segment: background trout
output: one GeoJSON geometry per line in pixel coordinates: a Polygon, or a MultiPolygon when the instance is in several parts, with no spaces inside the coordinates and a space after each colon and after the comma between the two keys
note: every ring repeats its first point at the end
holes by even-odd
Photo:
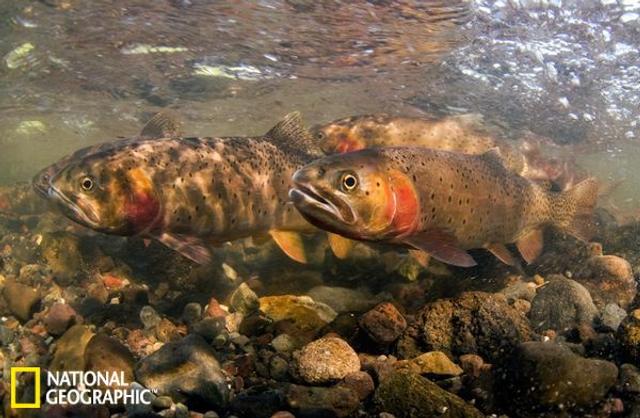
{"type": "MultiPolygon", "coordinates": [[[[311,131],[325,154],[341,153],[369,148],[400,146],[417,146],[440,150],[472,154],[481,154],[493,148],[498,148],[505,164],[512,171],[528,178],[536,180],[558,180],[567,169],[566,164],[557,160],[546,159],[540,154],[539,147],[527,142],[520,144],[510,144],[507,140],[501,139],[497,130],[491,130],[483,121],[482,114],[468,114],[429,119],[423,118],[396,117],[383,114],[375,114],[349,117],[313,127],[311,131]]],[[[566,185],[560,184],[561,189],[566,185]]]]}
{"type": "Polygon", "coordinates": [[[210,254],[206,246],[251,236],[258,237],[269,234],[286,253],[297,261],[304,262],[306,258],[299,233],[316,230],[294,209],[287,196],[293,173],[320,153],[306,130],[302,128],[299,113],[292,113],[262,137],[196,138],[162,137],[175,131],[174,125],[161,115],[151,120],[139,137],[99,145],[80,150],[39,173],[33,180],[35,189],[56,204],[67,217],[91,229],[111,234],[154,238],[200,264],[210,262],[210,254]]]}
{"type": "Polygon", "coordinates": [[[476,263],[465,250],[485,247],[507,264],[514,264],[515,260],[503,244],[515,242],[524,259],[531,263],[542,250],[542,226],[552,224],[581,239],[587,239],[592,232],[591,214],[597,198],[597,185],[594,179],[587,179],[566,192],[551,192],[531,181],[512,172],[505,167],[499,154],[493,150],[481,155],[470,155],[420,148],[396,148],[371,149],[327,157],[313,162],[296,172],[290,197],[304,217],[316,226],[352,239],[400,244],[426,252],[440,261],[459,266],[472,266],[476,263]]]}

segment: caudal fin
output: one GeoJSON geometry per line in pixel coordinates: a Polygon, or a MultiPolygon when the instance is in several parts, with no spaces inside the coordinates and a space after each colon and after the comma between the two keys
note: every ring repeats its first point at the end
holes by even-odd
{"type": "Polygon", "coordinates": [[[597,202],[598,194],[598,182],[593,178],[589,178],[584,180],[562,194],[561,197],[569,211],[570,218],[565,228],[568,233],[582,240],[587,241],[596,234],[596,226],[593,216],[593,211],[597,202]]]}

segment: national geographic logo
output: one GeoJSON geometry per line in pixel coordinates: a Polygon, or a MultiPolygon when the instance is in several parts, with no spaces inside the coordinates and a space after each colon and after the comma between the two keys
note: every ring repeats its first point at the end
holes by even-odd
{"type": "MultiPolygon", "coordinates": [[[[44,397],[46,405],[113,405],[120,404],[127,405],[150,404],[154,396],[151,390],[140,387],[133,387],[126,380],[123,372],[112,371],[108,372],[92,371],[45,371],[47,389],[44,397]]],[[[41,385],[41,371],[39,367],[11,367],[11,384],[10,405],[12,409],[40,409],[42,396],[41,385]],[[34,397],[32,402],[26,401],[18,402],[18,392],[19,380],[18,375],[24,373],[33,373],[34,397]]]]}

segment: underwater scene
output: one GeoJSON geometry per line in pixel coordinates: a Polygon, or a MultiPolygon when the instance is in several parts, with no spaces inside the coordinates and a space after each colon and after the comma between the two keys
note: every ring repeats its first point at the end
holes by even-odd
{"type": "Polygon", "coordinates": [[[165,417],[169,418],[640,417],[640,52],[640,0],[237,0],[0,0],[0,417],[165,417]]]}

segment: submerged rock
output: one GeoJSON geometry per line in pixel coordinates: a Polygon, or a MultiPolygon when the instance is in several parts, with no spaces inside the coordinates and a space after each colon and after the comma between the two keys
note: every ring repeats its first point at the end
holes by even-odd
{"type": "Polygon", "coordinates": [[[196,335],[190,335],[178,341],[167,343],[157,351],[140,361],[136,368],[135,374],[137,378],[145,387],[157,390],[158,394],[171,396],[174,401],[183,402],[187,401],[216,407],[222,407],[227,403],[229,396],[229,390],[223,373],[212,349],[202,338],[196,335]]]}
{"type": "Polygon", "coordinates": [[[551,342],[527,342],[520,345],[506,360],[497,375],[502,376],[501,383],[496,386],[506,405],[518,413],[524,411],[555,407],[562,408],[589,407],[602,400],[611,387],[616,383],[618,371],[614,363],[602,360],[583,358],[566,346],[551,342]]]}
{"type": "Polygon", "coordinates": [[[85,364],[86,370],[114,372],[123,373],[125,378],[125,382],[134,382],[134,367],[135,361],[132,354],[126,347],[116,340],[105,335],[99,334],[93,337],[86,346],[85,355],[85,364]]]}
{"type": "Polygon", "coordinates": [[[442,351],[457,356],[464,354],[478,354],[491,361],[500,358],[507,351],[514,347],[522,341],[527,341],[531,339],[532,333],[527,320],[521,313],[507,303],[506,299],[503,295],[480,292],[466,292],[457,298],[440,300],[426,305],[419,315],[419,333],[427,350],[442,351]]]}
{"type": "Polygon", "coordinates": [[[374,308],[363,315],[360,319],[359,323],[362,328],[372,340],[380,344],[389,344],[397,340],[407,327],[407,322],[403,316],[394,305],[388,302],[385,302],[378,305],[374,308]]]}
{"type": "Polygon", "coordinates": [[[404,371],[397,371],[392,373],[381,382],[374,395],[374,402],[378,411],[391,413],[397,418],[410,418],[433,417],[480,418],[484,415],[456,395],[448,392],[429,380],[415,373],[404,371]]]}
{"type": "Polygon", "coordinates": [[[417,366],[416,371],[422,375],[429,374],[448,376],[459,376],[463,371],[461,367],[451,361],[447,355],[440,351],[431,351],[423,354],[411,360],[411,362],[417,366]]]}
{"type": "Polygon", "coordinates": [[[348,374],[356,372],[360,370],[360,361],[356,353],[351,346],[342,339],[334,337],[325,337],[312,342],[303,347],[298,356],[297,361],[297,366],[300,376],[306,383],[315,384],[327,383],[343,379],[348,374]]]}
{"type": "Polygon", "coordinates": [[[76,320],[77,314],[75,311],[70,305],[63,303],[55,303],[50,308],[44,320],[45,327],[50,334],[55,335],[60,335],[64,333],[70,325],[71,326],[76,320]]]}
{"type": "Polygon", "coordinates": [[[628,261],[623,258],[612,255],[595,255],[588,260],[584,268],[575,274],[576,280],[588,288],[595,301],[600,304],[615,303],[623,308],[627,308],[637,292],[636,285],[631,265],[628,261]]]}
{"type": "Polygon", "coordinates": [[[360,403],[358,395],[353,391],[347,388],[338,386],[330,387],[312,387],[297,385],[290,385],[286,393],[286,402],[297,418],[340,418],[349,416],[357,409],[360,403]]]}
{"type": "Polygon", "coordinates": [[[629,314],[621,323],[617,331],[616,337],[620,343],[624,355],[629,361],[636,364],[640,364],[640,309],[636,309],[629,314]]]}
{"type": "Polygon", "coordinates": [[[588,290],[578,282],[557,275],[551,277],[547,284],[540,289],[532,302],[529,317],[533,325],[539,332],[550,329],[560,332],[576,328],[583,324],[591,324],[598,314],[598,310],[594,304],[588,290]]]}
{"type": "Polygon", "coordinates": [[[230,298],[230,305],[235,312],[239,312],[245,315],[247,315],[258,310],[260,303],[257,295],[246,283],[242,283],[232,294],[230,298]]]}
{"type": "Polygon", "coordinates": [[[317,301],[325,304],[329,306],[338,313],[355,312],[364,312],[371,308],[380,301],[378,297],[365,290],[345,288],[346,287],[316,286],[307,292],[307,295],[317,301]]]}
{"type": "Polygon", "coordinates": [[[619,326],[626,316],[626,311],[616,304],[614,303],[608,303],[604,308],[600,316],[600,324],[605,327],[613,331],[617,330],[619,326]]]}
{"type": "Polygon", "coordinates": [[[307,296],[281,295],[283,296],[270,296],[259,298],[260,309],[267,317],[276,322],[289,322],[301,332],[316,332],[323,327],[333,321],[336,317],[337,313],[327,305],[315,301],[307,296]]]}
{"type": "Polygon", "coordinates": [[[74,325],[65,332],[56,343],[53,360],[50,365],[51,371],[67,371],[84,370],[86,365],[85,360],[85,350],[90,340],[93,338],[94,334],[89,328],[83,325],[74,325]]]}
{"type": "Polygon", "coordinates": [[[10,280],[6,280],[3,292],[3,296],[9,309],[16,317],[22,321],[26,321],[29,320],[38,307],[41,298],[40,294],[37,290],[23,284],[10,280]]]}

